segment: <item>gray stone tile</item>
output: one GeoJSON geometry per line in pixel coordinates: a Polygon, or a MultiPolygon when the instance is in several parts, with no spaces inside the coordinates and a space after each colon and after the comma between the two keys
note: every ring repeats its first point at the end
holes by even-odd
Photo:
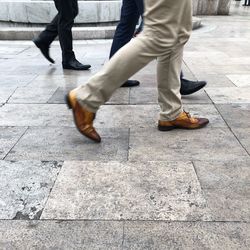
{"type": "Polygon", "coordinates": [[[63,126],[61,127],[68,126],[73,127],[74,125],[73,123],[72,112],[67,109],[66,105],[54,104],[5,104],[0,110],[0,126],[58,126],[63,126]]]}
{"type": "Polygon", "coordinates": [[[224,128],[205,128],[198,130],[175,130],[168,132],[161,132],[149,127],[148,129],[131,129],[130,136],[130,141],[129,160],[138,160],[136,161],[145,160],[143,161],[152,160],[208,160],[213,159],[222,161],[226,159],[232,160],[238,158],[243,158],[248,157],[247,153],[242,147],[237,140],[229,130],[224,128]]]}
{"type": "MultiPolygon", "coordinates": [[[[118,88],[107,103],[108,104],[128,104],[129,102],[129,94],[130,90],[127,88],[118,88]]],[[[71,90],[76,87],[70,86],[72,87],[62,88],[63,87],[58,88],[51,98],[49,99],[48,103],[61,103],[59,104],[65,103],[65,94],[66,94],[71,90]]]]}
{"type": "Polygon", "coordinates": [[[234,128],[232,129],[235,135],[246,150],[247,150],[250,156],[250,129],[249,127],[247,128],[234,128]]]}
{"type": "Polygon", "coordinates": [[[204,90],[200,90],[200,91],[195,93],[191,95],[186,96],[182,96],[182,100],[183,104],[211,104],[212,102],[204,90]]]}
{"type": "Polygon", "coordinates": [[[230,88],[206,88],[206,90],[205,90],[214,103],[218,104],[237,103],[250,103],[250,88],[241,88],[234,87],[230,88]]]}
{"type": "Polygon", "coordinates": [[[48,101],[55,92],[57,88],[57,87],[36,88],[24,87],[18,87],[15,92],[11,97],[8,102],[11,103],[47,103],[48,101]]]}
{"type": "Polygon", "coordinates": [[[4,250],[12,250],[16,249],[21,250],[35,250],[54,249],[67,250],[71,249],[78,250],[122,250],[123,226],[123,222],[95,221],[16,221],[0,221],[0,248],[4,250]]]}
{"type": "Polygon", "coordinates": [[[250,104],[218,104],[216,106],[223,117],[227,123],[231,128],[248,128],[250,123],[250,104]]]}
{"type": "Polygon", "coordinates": [[[0,205],[0,219],[39,219],[53,185],[60,170],[61,164],[56,162],[40,162],[30,161],[16,162],[0,161],[0,177],[1,181],[0,186],[1,194],[0,205]]]}
{"type": "Polygon", "coordinates": [[[225,75],[215,74],[196,74],[196,76],[200,79],[207,81],[207,85],[206,87],[218,88],[229,87],[235,87],[235,86],[231,80],[227,77],[225,75]]]}
{"type": "MultiPolygon", "coordinates": [[[[139,87],[141,88],[132,88],[130,92],[130,104],[154,104],[158,103],[158,93],[157,88],[145,88],[139,87]]],[[[182,96],[182,100],[184,104],[209,104],[212,102],[211,101],[207,95],[204,91],[205,90],[202,90],[190,96],[182,96]]]]}
{"type": "Polygon", "coordinates": [[[182,162],[128,162],[124,163],[114,162],[103,163],[95,162],[66,162],[63,167],[59,177],[51,194],[44,210],[42,217],[44,219],[83,219],[119,220],[123,219],[136,220],[200,220],[210,218],[203,197],[192,163],[182,162]]]}
{"type": "Polygon", "coordinates": [[[245,223],[233,223],[203,222],[184,223],[178,222],[173,222],[169,223],[163,222],[158,223],[156,222],[125,222],[124,245],[123,250],[143,250],[147,249],[154,250],[179,249],[188,250],[194,249],[229,250],[241,249],[248,250],[250,247],[250,225],[245,223]]]}
{"type": "Polygon", "coordinates": [[[16,127],[0,127],[0,159],[3,159],[6,155],[17,142],[19,139],[23,134],[27,128],[23,127],[18,128],[16,127]]]}
{"type": "Polygon", "coordinates": [[[248,74],[243,74],[245,75],[239,74],[235,74],[237,75],[227,75],[228,78],[238,87],[250,87],[250,75],[248,74]]]}
{"type": "Polygon", "coordinates": [[[16,89],[16,87],[1,87],[0,85],[0,102],[3,103],[7,102],[8,100],[15,91],[16,89]]]}
{"type": "Polygon", "coordinates": [[[12,88],[21,87],[25,86],[34,80],[37,76],[33,74],[31,75],[6,75],[0,74],[1,81],[0,86],[0,91],[3,88],[12,88]]]}
{"type": "Polygon", "coordinates": [[[8,155],[7,160],[50,160],[52,161],[57,160],[94,160],[98,161],[121,160],[127,160],[128,142],[128,130],[122,129],[102,129],[98,131],[102,137],[102,143],[98,144],[95,143],[86,138],[79,133],[76,128],[72,128],[64,127],[60,128],[56,127],[33,127],[35,128],[30,128],[8,155]]]}
{"type": "MultiPolygon", "coordinates": [[[[151,128],[157,125],[159,113],[160,109],[158,105],[114,105],[110,106],[102,106],[98,113],[95,123],[97,127],[106,127],[129,128],[151,128]]],[[[213,105],[186,105],[185,107],[189,111],[195,116],[199,117],[205,115],[210,121],[209,127],[227,127],[225,123],[213,105]]]]}
{"type": "Polygon", "coordinates": [[[194,162],[197,174],[202,187],[204,193],[205,193],[207,202],[213,216],[213,219],[219,221],[250,221],[250,174],[250,158],[246,160],[239,160],[218,162],[214,161],[204,162],[206,161],[198,162],[194,162]]]}

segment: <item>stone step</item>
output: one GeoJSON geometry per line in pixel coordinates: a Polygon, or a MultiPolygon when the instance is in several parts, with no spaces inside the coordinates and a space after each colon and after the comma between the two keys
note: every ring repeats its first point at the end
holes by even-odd
{"type": "MultiPolygon", "coordinates": [[[[73,30],[73,36],[75,40],[99,39],[109,39],[113,38],[116,26],[104,26],[102,27],[74,27],[73,30]]],[[[40,27],[1,27],[0,30],[0,40],[31,40],[41,32],[44,28],[40,27]]],[[[194,17],[193,20],[193,29],[199,28],[201,25],[201,19],[194,17]]]]}

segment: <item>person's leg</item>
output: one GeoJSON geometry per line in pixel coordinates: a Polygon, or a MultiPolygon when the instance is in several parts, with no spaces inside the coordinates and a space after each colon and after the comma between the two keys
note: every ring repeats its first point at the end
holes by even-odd
{"type": "Polygon", "coordinates": [[[73,46],[72,29],[74,22],[75,17],[78,15],[78,4],[77,0],[54,0],[56,7],[58,11],[58,30],[59,40],[62,51],[62,64],[64,69],[81,70],[86,70],[90,68],[91,66],[87,64],[85,65],[76,60],[75,55],[73,51],[73,46]]]}
{"type": "MultiPolygon", "coordinates": [[[[173,62],[171,55],[178,44],[178,48],[183,47],[189,36],[192,27],[191,14],[191,7],[187,3],[192,2],[189,0],[184,1],[182,0],[176,0],[175,5],[169,0],[159,0],[157,4],[154,0],[148,0],[146,3],[148,7],[145,16],[145,28],[141,35],[137,37],[120,49],[110,60],[102,70],[90,79],[86,85],[80,86],[77,90],[77,96],[80,104],[88,110],[95,113],[101,105],[105,103],[116,89],[127,79],[134,74],[151,61],[158,57],[162,59],[161,57],[167,58],[164,63],[166,65],[168,60],[172,68],[178,67],[178,64],[171,65],[173,62]],[[179,24],[181,20],[186,20],[180,23],[184,26],[181,29],[179,24]],[[182,6],[189,6],[190,8],[187,10],[182,6]],[[168,11],[169,15],[165,15],[166,11],[168,11]]],[[[172,77],[170,82],[164,82],[165,85],[170,84],[170,86],[176,85],[180,87],[180,80],[172,77]]],[[[180,99],[180,94],[178,93],[175,99],[180,99]]],[[[177,70],[180,76],[180,69],[177,70]]],[[[163,70],[158,70],[158,72],[163,72],[163,70]]],[[[159,78],[163,77],[161,73],[159,78]]],[[[166,71],[166,75],[170,72],[166,71]]],[[[181,60],[181,56],[178,60],[181,60]]]]}
{"type": "Polygon", "coordinates": [[[52,21],[52,22],[48,24],[43,32],[42,31],[38,37],[38,38],[42,43],[48,45],[48,46],[54,41],[58,34],[58,15],[56,15],[52,21]]]}
{"type": "Polygon", "coordinates": [[[75,18],[77,14],[75,11],[74,7],[77,3],[77,0],[54,0],[55,2],[56,7],[58,11],[58,32],[60,45],[62,50],[62,54],[63,62],[65,62],[69,60],[73,57],[74,57],[72,37],[72,29],[74,22],[74,18],[75,18]]]}
{"type": "Polygon", "coordinates": [[[117,26],[114,36],[110,52],[110,58],[122,47],[126,44],[132,39],[136,25],[139,19],[140,14],[136,3],[136,0],[123,0],[122,4],[120,20],[117,26]]]}
{"type": "Polygon", "coordinates": [[[58,34],[58,16],[57,14],[50,24],[47,25],[44,31],[39,34],[39,36],[34,39],[33,40],[33,41],[35,44],[40,50],[46,59],[52,63],[54,63],[54,60],[50,57],[49,52],[50,44],[54,41],[58,34]]]}
{"type": "MultiPolygon", "coordinates": [[[[180,88],[180,81],[179,77],[181,69],[182,54],[181,52],[185,43],[188,39],[192,27],[191,4],[191,0],[175,0],[174,2],[170,0],[146,0],[145,25],[143,33],[119,50],[111,59],[102,70],[90,79],[87,84],[69,92],[67,96],[67,102],[69,106],[73,111],[76,126],[81,133],[86,136],[97,142],[102,140],[95,130],[93,126],[94,113],[96,113],[100,106],[106,102],[111,96],[114,91],[127,79],[157,57],[162,61],[162,65],[168,64],[173,73],[170,72],[164,73],[160,64],[158,70],[159,87],[160,95],[162,95],[161,87],[167,90],[164,96],[172,96],[171,101],[166,104],[163,112],[165,117],[173,118],[182,113],[180,95],[177,90],[180,88]],[[171,14],[165,16],[166,11],[171,14]]],[[[191,122],[185,116],[185,129],[191,122]]],[[[162,97],[163,104],[167,101],[162,97]]],[[[199,126],[199,121],[197,121],[195,126],[199,126]]]]}

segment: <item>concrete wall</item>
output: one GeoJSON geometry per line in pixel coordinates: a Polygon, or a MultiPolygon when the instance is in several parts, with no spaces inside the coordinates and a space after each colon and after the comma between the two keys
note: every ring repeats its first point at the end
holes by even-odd
{"type": "MultiPolygon", "coordinates": [[[[53,18],[57,12],[55,8],[52,0],[0,0],[0,21],[9,22],[28,24],[44,24],[50,22],[53,18]]],[[[96,26],[113,24],[119,20],[120,14],[121,0],[101,0],[97,1],[85,0],[79,0],[79,14],[76,19],[76,23],[81,24],[96,26]]],[[[194,11],[194,15],[205,15],[228,14],[231,0],[193,0],[194,11]]]]}
{"type": "MultiPolygon", "coordinates": [[[[12,22],[21,23],[40,24],[44,24],[50,22],[56,14],[57,12],[53,1],[49,0],[44,0],[40,1],[36,0],[17,0],[13,1],[9,0],[0,0],[0,21],[12,22]]],[[[101,0],[97,1],[93,1],[79,0],[79,14],[76,19],[76,23],[83,24],[94,24],[104,23],[106,24],[116,22],[119,20],[120,14],[120,8],[121,4],[120,0],[106,1],[101,0]]]]}
{"type": "Polygon", "coordinates": [[[231,0],[193,0],[193,9],[194,15],[228,15],[229,13],[230,8],[231,0]]]}

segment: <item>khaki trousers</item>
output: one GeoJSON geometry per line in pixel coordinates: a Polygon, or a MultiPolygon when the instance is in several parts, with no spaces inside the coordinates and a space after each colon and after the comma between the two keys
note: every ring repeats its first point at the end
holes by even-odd
{"type": "Polygon", "coordinates": [[[183,53],[183,46],[188,41],[192,28],[192,0],[145,0],[144,29],[141,34],[119,50],[104,67],[100,72],[95,75],[84,85],[77,88],[77,98],[81,105],[91,112],[96,112],[102,104],[108,101],[114,91],[121,86],[124,82],[154,59],[157,59],[158,100],[161,108],[160,120],[174,120],[182,111],[182,105],[180,91],[180,75],[183,53]]]}

